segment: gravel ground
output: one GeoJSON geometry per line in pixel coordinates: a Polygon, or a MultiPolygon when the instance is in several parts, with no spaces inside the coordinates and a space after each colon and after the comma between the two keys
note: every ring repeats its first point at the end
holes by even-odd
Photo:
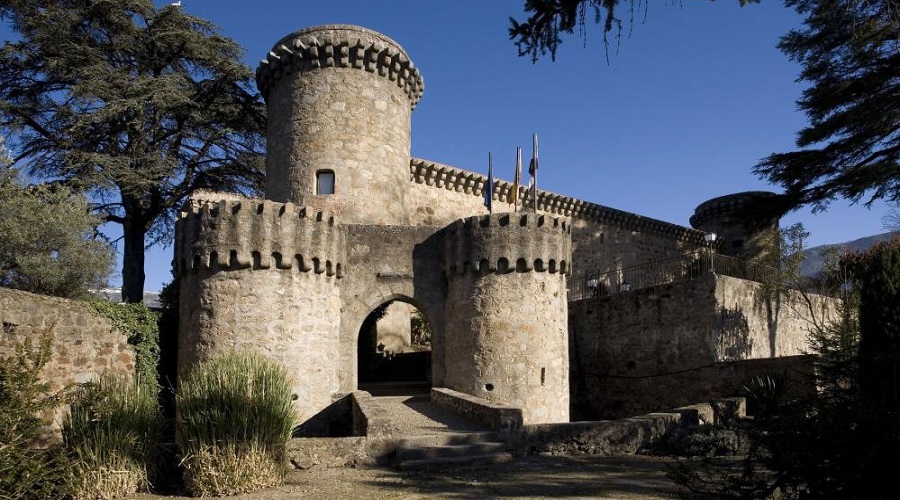
{"type": "MultiPolygon", "coordinates": [[[[229,498],[237,500],[339,499],[365,500],[370,499],[412,499],[435,498],[459,499],[508,498],[536,499],[540,498],[563,499],[584,499],[591,498],[637,500],[676,498],[677,487],[665,477],[666,464],[674,463],[672,459],[646,456],[604,457],[579,455],[575,456],[533,456],[522,458],[507,464],[437,471],[421,471],[411,472],[372,468],[331,468],[317,467],[307,470],[291,472],[283,486],[229,498]]],[[[188,497],[141,494],[129,498],[132,500],[184,499],[188,497]]]]}

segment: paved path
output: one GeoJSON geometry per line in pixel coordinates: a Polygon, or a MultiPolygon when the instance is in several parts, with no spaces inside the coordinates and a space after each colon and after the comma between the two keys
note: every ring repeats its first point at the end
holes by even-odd
{"type": "Polygon", "coordinates": [[[449,411],[432,404],[428,394],[408,396],[386,396],[374,398],[378,405],[382,407],[389,416],[393,426],[391,436],[405,436],[436,435],[461,432],[488,432],[487,428],[457,416],[449,411]]]}

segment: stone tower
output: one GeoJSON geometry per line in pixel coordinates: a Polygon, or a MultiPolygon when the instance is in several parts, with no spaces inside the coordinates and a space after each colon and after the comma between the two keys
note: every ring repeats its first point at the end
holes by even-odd
{"type": "Polygon", "coordinates": [[[773,197],[775,193],[763,191],[751,191],[727,195],[711,199],[699,205],[690,219],[691,226],[699,230],[717,235],[716,251],[723,254],[756,262],[764,261],[778,250],[779,238],[779,219],[774,219],[748,227],[739,217],[742,211],[749,203],[773,197]]]}
{"type": "Polygon", "coordinates": [[[567,422],[569,418],[569,386],[566,276],[569,272],[571,256],[571,236],[568,221],[545,215],[503,213],[464,219],[451,224],[444,235],[444,272],[447,280],[446,319],[446,387],[501,404],[523,408],[524,424],[567,422]]]}
{"type": "Polygon", "coordinates": [[[266,198],[324,209],[340,218],[344,223],[404,225],[409,223],[408,203],[410,150],[410,115],[424,91],[423,79],[401,46],[384,35],[358,26],[342,25],[324,25],[301,30],[280,39],[257,70],[257,82],[268,108],[266,198]]]}
{"type": "Polygon", "coordinates": [[[345,260],[345,230],[333,217],[316,210],[296,207],[292,204],[250,199],[210,201],[194,197],[176,222],[176,268],[181,281],[178,371],[179,379],[194,365],[219,353],[235,350],[251,350],[279,361],[293,379],[293,395],[301,422],[332,403],[331,395],[339,390],[340,366],[333,361],[340,356],[340,323],[334,319],[340,316],[341,301],[338,283],[345,260]]]}

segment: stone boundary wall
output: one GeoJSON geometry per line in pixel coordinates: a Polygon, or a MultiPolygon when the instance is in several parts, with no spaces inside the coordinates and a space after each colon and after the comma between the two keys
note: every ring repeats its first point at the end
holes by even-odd
{"type": "MultiPolygon", "coordinates": [[[[768,372],[787,372],[794,375],[800,392],[808,391],[812,382],[803,375],[811,372],[811,357],[806,356],[810,318],[802,313],[803,300],[795,294],[794,300],[771,300],[766,298],[759,283],[718,275],[698,278],[603,297],[569,303],[569,315],[573,417],[588,419],[620,417],[684,405],[692,401],[735,395],[747,377],[768,372]]],[[[820,319],[833,313],[837,304],[834,300],[818,296],[808,296],[820,319]]]]}
{"type": "Polygon", "coordinates": [[[445,408],[464,418],[483,425],[493,430],[505,432],[517,431],[523,424],[523,414],[521,409],[493,403],[485,399],[444,388],[431,388],[431,401],[437,406],[445,408]]]}
{"type": "Polygon", "coordinates": [[[520,454],[548,453],[553,454],[585,454],[609,456],[634,454],[660,442],[676,429],[694,426],[702,423],[719,424],[734,418],[746,417],[746,405],[742,398],[729,398],[665,411],[614,420],[585,421],[557,424],[525,425],[511,442],[520,454]]]}
{"type": "Polygon", "coordinates": [[[365,436],[371,438],[377,438],[390,435],[392,427],[390,419],[384,410],[377,402],[371,394],[365,391],[351,391],[352,402],[353,422],[353,434],[356,436],[365,436]]]}
{"type": "MultiPolygon", "coordinates": [[[[32,344],[38,346],[43,332],[49,329],[52,333],[51,356],[40,375],[42,380],[48,383],[50,393],[57,393],[77,384],[88,382],[106,373],[132,377],[135,367],[135,358],[133,350],[127,343],[127,338],[88,305],[83,302],[41,295],[0,287],[0,355],[6,356],[14,354],[15,345],[30,337],[32,344]]],[[[53,422],[45,437],[45,444],[59,440],[59,425],[67,407],[61,406],[47,417],[53,422]]]]}

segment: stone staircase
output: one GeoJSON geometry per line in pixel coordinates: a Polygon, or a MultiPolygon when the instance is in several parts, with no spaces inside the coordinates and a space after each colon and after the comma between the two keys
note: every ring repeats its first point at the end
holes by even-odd
{"type": "Polygon", "coordinates": [[[503,463],[513,460],[513,455],[506,451],[507,445],[493,432],[468,432],[447,434],[435,436],[414,436],[403,439],[398,447],[395,465],[400,470],[429,470],[441,468],[462,467],[503,463]]]}
{"type": "Polygon", "coordinates": [[[514,456],[507,451],[507,447],[498,434],[478,424],[471,422],[432,404],[427,394],[375,398],[380,405],[393,423],[392,436],[398,440],[394,465],[400,470],[428,470],[492,464],[510,462],[514,456]]]}

